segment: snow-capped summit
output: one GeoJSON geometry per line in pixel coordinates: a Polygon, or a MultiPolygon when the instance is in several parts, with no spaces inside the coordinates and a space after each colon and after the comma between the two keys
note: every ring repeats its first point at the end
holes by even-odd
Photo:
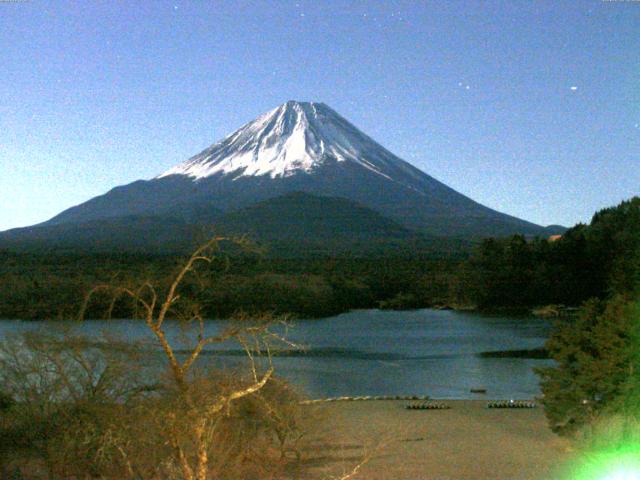
{"type": "Polygon", "coordinates": [[[405,162],[396,157],[359,130],[327,105],[323,103],[288,101],[245,125],[199,154],[161,174],[157,178],[173,175],[185,175],[197,180],[218,174],[229,175],[235,177],[267,175],[272,178],[290,176],[300,172],[310,173],[328,162],[353,162],[389,179],[389,164],[402,168],[405,162]]]}
{"type": "Polygon", "coordinates": [[[229,214],[267,200],[282,197],[288,202],[296,202],[300,197],[289,195],[295,191],[322,197],[340,197],[368,208],[409,229],[445,236],[462,236],[503,235],[512,233],[547,234],[542,227],[495,211],[476,202],[451,188],[396,156],[361,131],[326,104],[290,101],[248,123],[227,137],[186,161],[149,180],[142,180],[121,186],[65,211],[48,221],[44,225],[57,225],[136,216],[159,218],[181,218],[197,224],[209,224],[221,214],[229,214]]]}

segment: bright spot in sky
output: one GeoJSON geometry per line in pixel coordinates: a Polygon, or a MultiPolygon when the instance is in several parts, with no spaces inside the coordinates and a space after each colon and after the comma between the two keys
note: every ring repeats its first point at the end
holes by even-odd
{"type": "Polygon", "coordinates": [[[569,88],[573,91],[575,91],[579,88],[576,86],[572,86],[569,88]]]}

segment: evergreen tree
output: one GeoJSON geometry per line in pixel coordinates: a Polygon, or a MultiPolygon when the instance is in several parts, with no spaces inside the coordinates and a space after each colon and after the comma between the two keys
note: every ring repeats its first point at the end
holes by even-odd
{"type": "Polygon", "coordinates": [[[608,301],[593,299],[585,303],[576,319],[559,324],[547,344],[548,350],[557,363],[554,367],[539,369],[545,412],[553,430],[561,434],[571,434],[586,424],[592,424],[602,413],[619,413],[631,404],[636,404],[640,391],[639,372],[640,347],[638,335],[640,329],[639,302],[632,302],[619,294],[608,301]]]}

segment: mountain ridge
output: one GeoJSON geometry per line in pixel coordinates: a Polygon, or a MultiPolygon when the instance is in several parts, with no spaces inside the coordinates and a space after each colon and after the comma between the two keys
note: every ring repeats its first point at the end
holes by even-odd
{"type": "Polygon", "coordinates": [[[83,224],[124,217],[146,217],[174,219],[196,219],[206,225],[225,214],[243,209],[259,202],[297,192],[324,197],[341,197],[372,210],[405,228],[430,236],[474,238],[515,234],[547,236],[558,231],[555,227],[549,229],[491,209],[463,195],[393,154],[324,103],[289,101],[249,122],[198,154],[148,180],[140,180],[114,188],[108,192],[66,210],[33,228],[67,224],[83,224]]]}
{"type": "Polygon", "coordinates": [[[351,256],[379,253],[405,254],[412,250],[437,254],[439,250],[462,252],[469,247],[465,242],[454,242],[452,246],[410,230],[368,208],[342,197],[321,197],[302,192],[294,192],[268,199],[226,214],[218,211],[213,216],[209,209],[171,216],[127,216],[88,221],[83,223],[66,223],[13,229],[0,234],[0,248],[22,251],[30,251],[44,245],[57,251],[81,251],[106,253],[112,251],[139,253],[187,253],[197,246],[200,241],[214,234],[232,237],[246,237],[265,249],[265,254],[281,257],[304,257],[318,255],[345,254],[351,256]]]}

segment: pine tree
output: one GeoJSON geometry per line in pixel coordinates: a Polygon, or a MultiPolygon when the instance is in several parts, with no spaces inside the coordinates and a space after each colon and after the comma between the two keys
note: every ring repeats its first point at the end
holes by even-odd
{"type": "Polygon", "coordinates": [[[545,412],[553,430],[561,434],[571,434],[584,425],[592,423],[604,413],[617,413],[633,404],[637,404],[637,397],[640,392],[639,372],[640,346],[638,336],[640,325],[638,303],[621,296],[616,296],[608,301],[594,299],[586,302],[575,320],[559,324],[547,344],[547,348],[557,363],[554,367],[539,369],[545,412]]]}

